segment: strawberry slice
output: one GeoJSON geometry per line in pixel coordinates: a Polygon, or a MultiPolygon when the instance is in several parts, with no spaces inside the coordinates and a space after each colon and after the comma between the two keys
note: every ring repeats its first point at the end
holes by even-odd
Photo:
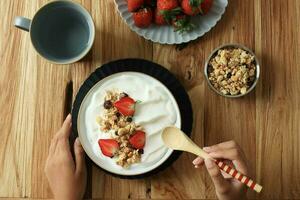
{"type": "Polygon", "coordinates": [[[135,103],[136,103],[132,98],[128,97],[124,97],[114,103],[114,105],[120,113],[121,113],[125,116],[132,116],[134,114],[135,110],[135,103]]]}
{"type": "Polygon", "coordinates": [[[138,149],[143,149],[145,145],[145,132],[141,131],[136,131],[134,135],[130,137],[132,138],[129,139],[130,144],[135,148],[138,149]]]}
{"type": "Polygon", "coordinates": [[[113,139],[99,139],[98,142],[99,145],[101,150],[104,155],[109,157],[113,157],[118,150],[119,149],[119,145],[117,141],[113,139]]]}

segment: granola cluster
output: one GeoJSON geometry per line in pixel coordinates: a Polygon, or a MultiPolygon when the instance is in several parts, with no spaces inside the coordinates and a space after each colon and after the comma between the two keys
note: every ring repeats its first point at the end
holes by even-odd
{"type": "Polygon", "coordinates": [[[217,52],[217,55],[210,60],[208,68],[208,77],[213,87],[222,93],[226,95],[232,95],[245,94],[250,87],[251,87],[255,80],[256,70],[255,60],[253,55],[242,49],[238,48],[230,48],[226,49],[222,49],[217,52]]]}
{"type": "Polygon", "coordinates": [[[121,166],[125,168],[129,167],[131,164],[140,162],[141,158],[141,154],[143,153],[143,149],[137,149],[133,148],[129,141],[130,137],[137,131],[142,129],[142,127],[135,124],[133,120],[132,116],[125,116],[119,112],[117,108],[113,106],[115,102],[119,100],[124,97],[129,96],[125,93],[121,93],[117,91],[107,91],[104,101],[104,111],[102,116],[97,117],[97,121],[100,126],[100,129],[110,135],[110,137],[118,142],[119,146],[118,150],[116,151],[114,155],[117,159],[116,163],[121,166]]]}
{"type": "Polygon", "coordinates": [[[107,91],[106,95],[104,99],[104,112],[102,116],[97,118],[97,122],[99,123],[101,131],[107,132],[113,130],[115,131],[115,135],[118,135],[118,132],[123,133],[125,128],[125,127],[130,130],[133,131],[136,126],[132,121],[132,117],[130,116],[125,116],[121,114],[113,104],[115,102],[128,94],[123,93],[120,93],[116,91],[107,91]]]}

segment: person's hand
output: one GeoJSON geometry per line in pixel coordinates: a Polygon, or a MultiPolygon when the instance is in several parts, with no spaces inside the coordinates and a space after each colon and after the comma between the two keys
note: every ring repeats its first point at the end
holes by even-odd
{"type": "MultiPolygon", "coordinates": [[[[204,163],[212,180],[214,184],[217,196],[221,200],[225,200],[246,199],[246,186],[238,181],[232,178],[231,176],[220,171],[219,167],[210,159],[203,160],[202,158],[198,157],[193,161],[193,163],[197,169],[204,163]]],[[[245,175],[248,173],[244,154],[242,150],[236,142],[232,141],[225,142],[215,145],[208,147],[204,147],[203,150],[207,152],[213,158],[217,159],[217,160],[221,159],[225,159],[224,162],[229,165],[233,167],[245,175]]]]}
{"type": "Polygon", "coordinates": [[[45,168],[45,172],[54,196],[55,200],[75,200],[82,199],[85,192],[87,175],[85,161],[85,155],[82,147],[78,138],[77,138],[74,144],[75,163],[71,153],[69,141],[69,137],[71,132],[71,115],[68,115],[63,124],[61,128],[56,134],[52,140],[49,150],[49,154],[46,163],[45,168]]]}

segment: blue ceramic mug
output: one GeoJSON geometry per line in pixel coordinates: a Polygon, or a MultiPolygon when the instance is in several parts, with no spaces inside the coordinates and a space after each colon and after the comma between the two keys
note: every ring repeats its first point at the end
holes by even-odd
{"type": "Polygon", "coordinates": [[[37,11],[32,20],[19,16],[15,18],[14,25],[17,27],[30,33],[31,42],[38,53],[43,57],[55,63],[64,64],[74,63],[84,57],[89,51],[93,45],[95,34],[95,27],[92,18],[86,9],[85,9],[79,4],[69,1],[54,1],[45,5],[37,11]]]}

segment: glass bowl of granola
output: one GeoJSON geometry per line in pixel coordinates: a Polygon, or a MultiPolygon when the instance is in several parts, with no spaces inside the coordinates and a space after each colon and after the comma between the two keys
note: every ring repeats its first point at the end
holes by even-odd
{"type": "Polygon", "coordinates": [[[244,46],[239,44],[225,44],[215,49],[210,55],[207,60],[205,64],[204,73],[209,86],[214,91],[218,94],[225,97],[234,98],[241,97],[246,95],[252,91],[255,87],[259,78],[260,72],[260,66],[256,56],[251,50],[244,46]]]}

